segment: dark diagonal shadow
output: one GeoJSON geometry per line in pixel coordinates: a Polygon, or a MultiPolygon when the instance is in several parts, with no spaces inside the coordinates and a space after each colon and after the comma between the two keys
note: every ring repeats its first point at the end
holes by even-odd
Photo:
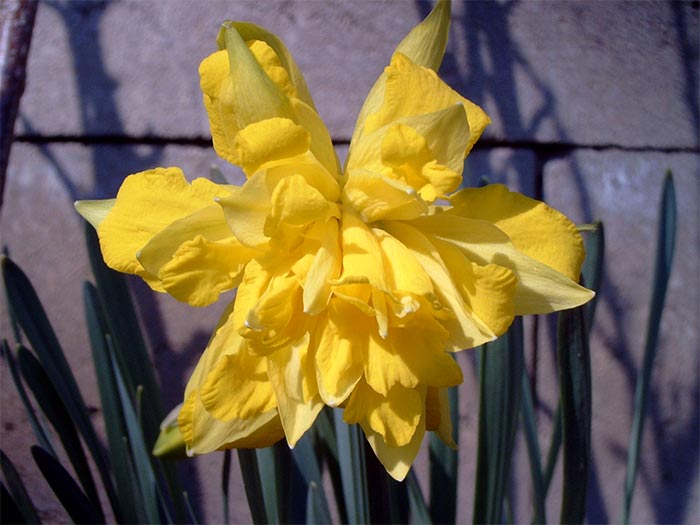
{"type": "MultiPolygon", "coordinates": [[[[51,9],[60,16],[69,43],[74,69],[83,136],[90,137],[106,133],[114,137],[125,136],[125,131],[116,101],[117,83],[105,68],[100,28],[102,20],[113,3],[107,2],[80,2],[66,0],[41,3],[40,9],[51,9]]],[[[156,367],[162,389],[165,412],[181,401],[186,381],[185,372],[191,361],[191,356],[200,353],[207,343],[207,334],[195,333],[184,352],[174,352],[168,338],[160,308],[152,292],[135,279],[129,279],[132,291],[152,353],[153,360],[164,365],[156,367]]],[[[54,169],[72,200],[92,198],[107,198],[115,195],[122,181],[128,174],[155,167],[161,162],[164,147],[140,148],[127,144],[100,144],[89,146],[94,176],[92,188],[85,194],[79,192],[66,171],[47,143],[39,143],[38,149],[54,169]]],[[[194,496],[193,502],[197,515],[202,515],[198,493],[199,481],[193,469],[188,469],[187,476],[182,478],[189,494],[194,496]]],[[[25,128],[32,134],[32,123],[24,119],[25,128]]]]}
{"type": "MultiPolygon", "coordinates": [[[[501,123],[502,138],[483,141],[475,146],[475,151],[488,151],[497,147],[508,148],[526,141],[529,149],[536,159],[533,196],[546,199],[543,181],[543,167],[549,160],[563,158],[569,166],[583,220],[589,223],[598,217],[593,216],[592,196],[595,189],[589,187],[576,152],[575,141],[568,134],[563,123],[564,101],[559,101],[551,88],[523,54],[510,32],[509,18],[519,5],[517,1],[499,2],[488,0],[467,2],[452,10],[461,12],[463,16],[454,16],[452,24],[464,35],[465,43],[451,40],[440,73],[447,82],[468,98],[482,105],[488,100],[495,109],[495,119],[501,123]],[[523,78],[536,93],[536,108],[527,108],[528,118],[520,106],[518,90],[523,78]],[[545,124],[555,129],[556,142],[574,147],[551,148],[538,145],[535,139],[545,124]]],[[[651,503],[657,523],[682,523],[689,504],[693,501],[692,487],[698,468],[698,444],[700,407],[696,394],[692,407],[694,414],[677,415],[685,424],[668,427],[669,414],[662,414],[658,392],[654,391],[651,397],[647,430],[653,437],[653,449],[657,456],[657,464],[669,464],[668,471],[659,476],[641,473],[641,480],[655,497],[651,503]],[[686,458],[684,462],[679,461],[679,454],[686,458]]],[[[615,284],[606,279],[599,300],[599,310],[612,318],[614,328],[606,334],[601,326],[597,328],[611,354],[612,359],[623,375],[629,397],[631,414],[638,368],[638,353],[621,327],[629,325],[629,312],[615,284]]],[[[680,50],[688,118],[693,124],[696,134],[700,133],[698,102],[698,44],[692,41],[687,12],[692,7],[688,2],[665,3],[662,9],[671,9],[677,38],[676,46],[680,50]]],[[[605,490],[621,494],[622,487],[616,487],[600,477],[595,462],[602,457],[594,451],[588,498],[588,521],[595,523],[607,522],[617,517],[618,508],[607,509],[603,495],[605,490]]],[[[476,185],[481,174],[489,168],[488,177],[493,182],[503,182],[506,171],[523,166],[513,154],[509,163],[495,167],[490,161],[478,160],[477,178],[467,182],[476,185]]],[[[549,348],[555,352],[555,332],[551,323],[544,323],[544,332],[550,340],[549,348]]],[[[416,7],[421,16],[427,16],[432,4],[416,0],[416,7]]],[[[622,500],[608,495],[607,500],[617,503],[622,500]]],[[[628,435],[630,428],[620,428],[621,435],[628,435]]],[[[529,188],[528,181],[520,179],[519,185],[529,188]]],[[[526,520],[529,516],[516,516],[516,520],[526,520]]],[[[550,362],[556,363],[556,354],[550,362]]]]}

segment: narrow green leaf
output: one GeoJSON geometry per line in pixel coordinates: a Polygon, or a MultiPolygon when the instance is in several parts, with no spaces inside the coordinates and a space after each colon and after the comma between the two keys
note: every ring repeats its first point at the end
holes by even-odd
{"type": "MultiPolygon", "coordinates": [[[[312,431],[308,431],[297,443],[294,449],[291,451],[292,457],[304,480],[307,490],[307,495],[310,491],[310,486],[313,482],[318,489],[313,496],[313,501],[317,508],[315,508],[315,514],[321,516],[318,518],[325,522],[330,522],[330,512],[324,491],[319,489],[323,484],[321,470],[316,453],[313,446],[312,439],[312,431]]],[[[307,498],[307,512],[308,510],[308,496],[307,498]]]]}
{"type": "Polygon", "coordinates": [[[320,451],[321,459],[329,473],[332,485],[339,517],[340,523],[348,523],[347,505],[345,500],[338,456],[337,441],[333,412],[333,408],[326,406],[322,410],[318,417],[314,426],[318,435],[317,445],[320,451]]]}
{"type": "Polygon", "coordinates": [[[424,524],[429,524],[433,523],[431,519],[430,513],[416,476],[414,470],[411,468],[406,480],[408,491],[408,497],[411,519],[411,523],[424,524]]]}
{"type": "Polygon", "coordinates": [[[183,491],[182,496],[187,512],[187,518],[188,518],[187,522],[194,525],[198,525],[198,521],[190,500],[188,493],[185,491],[183,491]]]}
{"type": "Polygon", "coordinates": [[[511,463],[511,458],[520,407],[521,381],[524,367],[522,321],[517,317],[508,332],[492,343],[485,345],[480,350],[480,399],[477,462],[475,489],[475,500],[473,518],[474,523],[502,523],[504,496],[511,463]]]}
{"type": "Polygon", "coordinates": [[[105,523],[100,514],[67,471],[50,453],[38,446],[31,446],[31,452],[35,462],[54,493],[75,524],[92,524],[105,523]]]}
{"type": "Polygon", "coordinates": [[[300,514],[305,513],[305,504],[298,509],[293,506],[306,503],[302,500],[296,501],[292,496],[292,491],[297,488],[290,478],[294,477],[291,454],[286,442],[282,440],[271,446],[256,450],[258,465],[266,512],[270,523],[284,523],[295,521],[294,517],[302,519],[304,517],[297,514],[301,510],[300,514]]]}
{"type": "Polygon", "coordinates": [[[11,307],[30,344],[62,399],[68,411],[90,452],[97,467],[111,505],[116,514],[118,507],[118,501],[100,443],[90,420],[89,414],[77,384],[44,310],[32,285],[21,269],[8,258],[4,258],[2,262],[3,278],[11,307]]]}
{"type": "MultiPolygon", "coordinates": [[[[41,523],[30,497],[22,480],[14,465],[2,450],[0,450],[0,466],[8,488],[14,502],[24,522],[29,523],[41,523]]],[[[13,521],[5,520],[3,515],[2,523],[13,523],[13,521]]]]}
{"type": "Polygon", "coordinates": [[[225,185],[229,184],[221,170],[216,165],[212,164],[210,167],[209,178],[213,183],[225,185]]]}
{"type": "Polygon", "coordinates": [[[624,524],[629,523],[630,513],[639,461],[643,431],[648,402],[647,399],[651,383],[654,360],[656,356],[659,331],[674,254],[677,216],[675,189],[670,170],[666,175],[664,182],[659,217],[656,255],[650,311],[641,373],[636,385],[633,420],[625,479],[622,518],[624,524]]]}
{"type": "Polygon", "coordinates": [[[367,479],[365,467],[364,445],[362,432],[357,424],[349,425],[343,420],[343,409],[335,409],[334,414],[341,479],[343,487],[344,498],[347,505],[349,523],[365,524],[370,522],[369,504],[367,490],[367,479]]]}
{"type": "Polygon", "coordinates": [[[409,504],[408,481],[398,482],[390,476],[371,448],[368,442],[364,440],[366,492],[372,496],[368,498],[369,514],[369,523],[409,523],[411,509],[409,504]]]}
{"type": "MultiPolygon", "coordinates": [[[[137,387],[141,385],[144,391],[143,424],[143,436],[147,450],[152,450],[160,431],[159,425],[166,414],[162,407],[161,393],[147,349],[138,319],[124,275],[109,269],[103,262],[96,233],[86,221],[85,232],[89,258],[102,308],[115,351],[115,356],[120,367],[129,395],[134,396],[137,387]]],[[[157,459],[155,463],[166,484],[178,521],[185,521],[187,517],[187,510],[181,496],[183,492],[176,466],[173,462],[157,459]]]]}
{"type": "Polygon", "coordinates": [[[142,385],[146,393],[146,397],[144,438],[150,450],[158,435],[160,422],[165,415],[161,405],[159,387],[154,374],[152,365],[128,288],[123,275],[110,269],[104,264],[94,229],[86,223],[86,239],[91,266],[96,282],[96,286],[115,352],[115,356],[120,366],[127,391],[133,396],[138,385],[142,385]]]}
{"type": "Polygon", "coordinates": [[[306,523],[309,525],[320,524],[318,525],[330,524],[331,520],[328,512],[327,505],[323,491],[316,482],[312,481],[308,486],[306,506],[306,523]],[[324,506],[326,507],[324,511],[324,506]]]}
{"type": "Polygon", "coordinates": [[[529,380],[526,371],[523,369],[522,383],[522,398],[521,413],[530,467],[533,494],[534,524],[542,524],[546,523],[544,482],[543,478],[541,460],[541,455],[538,438],[535,412],[529,380]]]}
{"type": "Polygon", "coordinates": [[[263,490],[259,471],[257,455],[255,449],[237,449],[238,458],[249,508],[251,513],[251,517],[255,525],[260,525],[270,523],[267,517],[266,508],[264,502],[263,490]]]}
{"type": "Polygon", "coordinates": [[[224,456],[222,466],[222,490],[223,512],[223,521],[225,525],[229,525],[229,498],[231,455],[231,449],[224,450],[224,456]]]}
{"type": "Polygon", "coordinates": [[[21,345],[18,351],[18,362],[25,381],[33,393],[38,404],[55,430],[71,463],[85,494],[92,503],[100,515],[102,521],[104,521],[97,490],[80,440],[76,429],[60,396],[56,391],[41,364],[34,355],[21,345]]]}
{"type": "Polygon", "coordinates": [[[560,391],[560,398],[562,406],[563,452],[563,490],[560,522],[569,524],[584,523],[590,456],[591,432],[591,376],[588,340],[585,318],[585,306],[559,313],[557,341],[560,391]]]}
{"type": "Polygon", "coordinates": [[[126,523],[135,523],[139,521],[135,510],[144,507],[137,497],[129,466],[131,460],[127,444],[124,439],[126,432],[118,389],[114,375],[107,345],[108,331],[96,289],[91,283],[85,282],[83,288],[83,298],[86,319],[102,409],[103,418],[109,447],[110,461],[115,480],[120,503],[119,515],[126,523]]]}
{"type": "Polygon", "coordinates": [[[543,474],[544,492],[544,497],[546,498],[554,473],[554,472],[561,447],[562,437],[562,419],[561,400],[559,400],[553,420],[553,427],[551,436],[549,449],[543,474]]]}
{"type": "MultiPolygon", "coordinates": [[[[458,451],[451,448],[442,441],[435,433],[431,433],[429,440],[430,482],[430,515],[433,523],[454,523],[456,519],[459,456],[458,451]]],[[[452,422],[452,437],[455,443],[459,445],[459,396],[457,387],[450,387],[448,391],[450,406],[450,415],[452,422]]]]}
{"type": "Polygon", "coordinates": [[[37,415],[26,392],[22,383],[15,358],[9,348],[6,340],[3,340],[0,350],[3,359],[7,362],[13,382],[27,413],[32,428],[39,445],[54,456],[56,455],[50,434],[48,429],[44,422],[37,415]]]}
{"type": "MultiPolygon", "coordinates": [[[[591,333],[602,280],[604,263],[605,243],[604,224],[599,221],[586,228],[583,235],[586,257],[581,270],[581,281],[583,285],[596,292],[597,296],[585,305],[587,334],[591,333]]],[[[562,443],[562,417],[561,400],[559,400],[553,420],[553,425],[548,452],[543,473],[543,484],[544,498],[546,499],[553,477],[562,443]]]]}
{"type": "Polygon", "coordinates": [[[122,411],[136,474],[136,478],[148,523],[157,523],[161,522],[158,507],[161,502],[157,492],[157,485],[151,462],[151,457],[144,441],[142,430],[137,418],[135,410],[126,388],[121,371],[112,352],[110,352],[111,361],[115,379],[120,398],[122,411]]]}
{"type": "Polygon", "coordinates": [[[7,489],[4,484],[0,482],[0,523],[15,524],[22,524],[27,523],[18,505],[15,501],[11,494],[7,489]]]}
{"type": "MultiPolygon", "coordinates": [[[[593,229],[583,235],[586,257],[582,266],[581,273],[581,278],[582,284],[598,294],[602,280],[605,246],[605,241],[604,226],[602,222],[597,222],[593,224],[593,229]]],[[[596,295],[593,299],[586,304],[586,317],[588,332],[590,333],[592,326],[599,295],[596,295]]]]}

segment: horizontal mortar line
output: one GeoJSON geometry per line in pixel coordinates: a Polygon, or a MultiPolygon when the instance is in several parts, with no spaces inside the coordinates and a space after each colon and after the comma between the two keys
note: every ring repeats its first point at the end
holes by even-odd
{"type": "MultiPolygon", "coordinates": [[[[102,135],[56,135],[22,134],[14,137],[15,142],[41,145],[58,144],[105,145],[144,145],[159,146],[174,145],[179,146],[212,147],[212,138],[199,136],[191,137],[174,137],[138,136],[106,134],[102,135]]],[[[481,138],[474,146],[474,150],[485,150],[499,148],[524,149],[553,154],[564,154],[579,150],[592,150],[596,151],[615,150],[625,152],[682,153],[700,153],[700,147],[646,146],[627,146],[613,143],[593,144],[583,143],[525,140],[508,140],[489,138],[481,138]]],[[[349,146],[350,138],[338,138],[333,140],[333,144],[337,146],[349,146]]]]}

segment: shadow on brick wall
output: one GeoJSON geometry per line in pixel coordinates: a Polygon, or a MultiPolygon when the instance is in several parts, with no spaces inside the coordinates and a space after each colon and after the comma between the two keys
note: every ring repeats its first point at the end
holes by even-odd
{"type": "MultiPolygon", "coordinates": [[[[115,99],[118,84],[109,74],[104,65],[100,34],[101,19],[110,6],[110,2],[76,2],[68,0],[59,2],[46,2],[41,7],[54,10],[61,17],[69,42],[74,70],[83,135],[90,152],[94,177],[91,190],[84,194],[77,189],[66,170],[50,149],[49,143],[37,144],[38,148],[50,164],[72,200],[114,197],[127,174],[152,168],[160,164],[164,145],[147,148],[139,147],[124,139],[125,133],[115,99]],[[100,137],[99,133],[107,127],[109,131],[109,137],[100,137]]],[[[162,390],[162,398],[166,412],[181,401],[187,379],[186,370],[206,346],[210,334],[196,331],[181,352],[174,352],[168,338],[160,308],[152,291],[139,279],[130,276],[128,279],[152,354],[162,390]]],[[[184,487],[190,496],[196,515],[202,516],[199,483],[196,471],[189,462],[180,462],[184,487]]],[[[30,121],[22,119],[28,135],[36,135],[30,121]]]]}
{"type": "MultiPolygon", "coordinates": [[[[517,155],[510,155],[510,162],[496,166],[484,160],[486,155],[476,159],[479,175],[486,172],[491,182],[505,182],[511,169],[519,172],[518,188],[539,199],[548,199],[544,191],[543,168],[548,161],[561,158],[568,163],[576,189],[576,200],[586,222],[594,221],[591,201],[593,189],[588,187],[575,153],[578,147],[565,130],[559,114],[563,107],[546,83],[520,52],[509,31],[509,13],[519,5],[518,0],[506,2],[484,1],[464,3],[463,16],[453,18],[453,24],[460,24],[467,41],[467,69],[459,65],[465,62],[455,57],[454,45],[448,47],[440,73],[460,92],[481,105],[487,100],[493,101],[505,138],[498,141],[479,141],[474,150],[500,148],[527,148],[535,155],[534,175],[522,172],[522,164],[517,155]],[[516,70],[525,76],[538,93],[539,105],[526,121],[519,103],[516,70]],[[534,139],[545,121],[556,129],[556,144],[537,144],[534,139]]],[[[700,432],[700,384],[696,376],[691,415],[682,414],[685,425],[678,425],[669,433],[667,421],[679,415],[663,413],[657,390],[652,388],[648,410],[647,434],[653,434],[652,447],[645,447],[645,451],[655,453],[656,459],[648,462],[642,456],[637,487],[646,486],[652,500],[651,504],[657,523],[682,523],[690,505],[696,502],[693,486],[698,470],[698,436],[700,432]],[[653,471],[651,464],[662,465],[662,472],[653,471]]],[[[622,500],[622,485],[616,486],[599,478],[596,462],[602,456],[615,458],[624,467],[627,452],[608,442],[606,451],[594,449],[589,482],[587,520],[591,523],[606,523],[618,518],[622,500]]],[[[700,132],[697,76],[698,46],[688,36],[685,12],[680,2],[665,6],[672,9],[677,48],[681,51],[687,119],[694,123],[696,138],[700,132]]],[[[623,329],[602,335],[612,358],[624,377],[630,401],[629,414],[633,412],[634,391],[638,372],[637,355],[623,329]]],[[[604,272],[599,308],[613,318],[615,327],[629,326],[627,309],[620,299],[620,291],[604,272]]],[[[552,317],[540,320],[540,326],[548,334],[552,351],[550,362],[555,363],[554,346],[556,328],[552,317]]],[[[536,354],[527,357],[537,385],[538,359],[536,354]]],[[[425,17],[430,11],[430,3],[416,0],[417,10],[425,17]]],[[[552,413],[540,405],[541,416],[552,418],[552,413]]],[[[630,428],[618,428],[620,435],[629,436],[630,428]]],[[[523,492],[511,491],[513,498],[528,496],[523,492]]],[[[478,184],[478,175],[466,183],[478,184]]],[[[517,501],[512,500],[512,508],[517,508],[517,501]]]]}

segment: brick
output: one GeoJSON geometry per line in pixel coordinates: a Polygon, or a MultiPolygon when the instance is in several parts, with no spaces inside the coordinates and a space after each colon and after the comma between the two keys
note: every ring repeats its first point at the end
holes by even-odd
{"type": "MultiPolygon", "coordinates": [[[[73,144],[54,145],[45,147],[16,143],[11,154],[5,198],[0,219],[3,243],[12,258],[30,278],[55,330],[88,406],[100,407],[83,311],[82,284],[84,280],[92,280],[83,239],[82,220],[72,208],[74,199],[112,196],[126,174],[158,165],[179,165],[189,174],[207,174],[210,163],[218,161],[212,149],[170,146],[158,148],[120,146],[89,147],[73,144]]],[[[231,293],[214,305],[200,309],[192,308],[165,295],[152,293],[138,278],[129,277],[155,367],[162,386],[165,408],[169,409],[181,402],[185,385],[227,302],[233,298],[231,293]]],[[[27,486],[37,488],[32,494],[45,521],[56,522],[66,521],[49,488],[36,468],[29,452],[29,445],[35,441],[4,361],[0,365],[2,407],[2,442],[20,471],[27,486]]],[[[219,488],[222,454],[216,454],[206,458],[197,458],[187,464],[187,489],[214,522],[221,522],[219,488]]],[[[244,493],[240,488],[240,476],[234,460],[232,499],[232,520],[237,523],[250,521],[244,493]]],[[[11,334],[4,295],[0,302],[0,331],[7,337],[11,334]]],[[[102,429],[101,414],[93,419],[98,428],[102,429]]]]}
{"type": "MultiPolygon", "coordinates": [[[[208,136],[209,130],[198,87],[197,65],[213,49],[215,35],[223,19],[246,19],[267,26],[283,38],[303,70],[319,110],[335,139],[349,139],[362,101],[377,76],[387,64],[393,47],[428,11],[428,4],[401,1],[338,3],[302,2],[269,3],[208,1],[206,7],[183,0],[140,2],[41,4],[30,57],[27,89],[22,104],[18,132],[48,135],[119,135],[193,138],[208,136]]],[[[446,80],[469,98],[483,104],[495,122],[485,133],[491,140],[526,141],[665,148],[698,148],[698,8],[691,3],[631,2],[597,3],[468,3],[455,3],[450,43],[442,71],[446,80]]]]}
{"type": "MultiPolygon", "coordinates": [[[[641,460],[631,522],[698,522],[698,510],[691,495],[698,465],[699,399],[698,364],[700,301],[698,268],[699,252],[698,232],[700,175],[697,155],[633,153],[618,151],[589,152],[545,164],[545,196],[550,203],[580,223],[600,219],[605,223],[606,243],[603,287],[600,294],[591,346],[593,389],[593,446],[597,477],[598,501],[589,501],[589,519],[593,522],[613,520],[619,516],[632,413],[635,383],[642,359],[651,294],[659,202],[664,171],[673,170],[678,206],[678,226],[675,255],[662,323],[641,460]]],[[[548,343],[545,331],[542,342],[548,343]]]]}

